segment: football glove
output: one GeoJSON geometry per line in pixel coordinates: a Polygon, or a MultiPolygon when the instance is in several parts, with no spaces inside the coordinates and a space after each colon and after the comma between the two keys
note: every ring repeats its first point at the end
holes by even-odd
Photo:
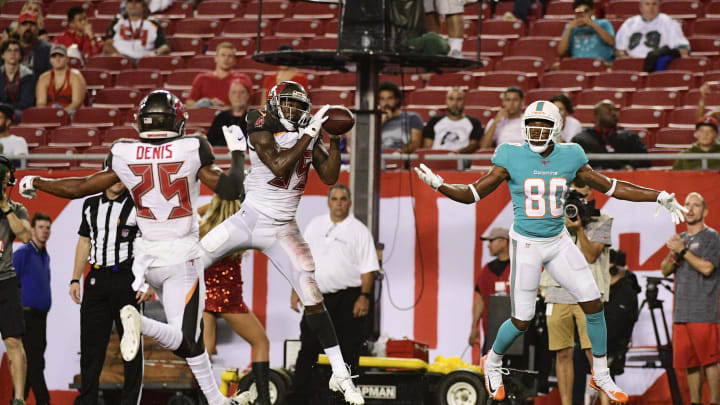
{"type": "Polygon", "coordinates": [[[300,133],[300,136],[307,135],[315,139],[319,134],[323,123],[329,118],[325,114],[330,107],[331,106],[327,104],[317,111],[313,116],[308,125],[303,128],[300,133]]]}
{"type": "Polygon", "coordinates": [[[687,213],[688,211],[685,207],[679,204],[675,198],[675,193],[670,194],[665,191],[661,191],[657,198],[657,204],[655,214],[657,216],[659,212],[661,206],[667,209],[670,213],[672,219],[675,224],[679,224],[684,221],[683,213],[687,213]]]}
{"type": "Polygon", "coordinates": [[[442,177],[438,175],[433,173],[426,165],[421,163],[419,168],[415,167],[414,169],[420,179],[430,186],[432,188],[437,191],[440,186],[445,182],[442,177]]]}
{"type": "Polygon", "coordinates": [[[33,180],[39,176],[24,176],[21,180],[19,184],[19,191],[20,195],[26,198],[31,199],[35,198],[37,190],[33,185],[33,180]]]}
{"type": "Polygon", "coordinates": [[[246,140],[245,135],[240,127],[236,125],[232,125],[230,126],[223,126],[222,129],[227,145],[230,151],[241,151],[245,152],[247,148],[247,144],[246,140]]]}

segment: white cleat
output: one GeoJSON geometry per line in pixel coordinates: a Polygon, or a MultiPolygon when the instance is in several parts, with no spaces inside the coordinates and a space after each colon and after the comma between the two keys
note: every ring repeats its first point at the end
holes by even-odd
{"type": "Polygon", "coordinates": [[[342,377],[333,374],[329,381],[329,389],[333,391],[343,393],[346,402],[355,405],[363,405],[365,402],[361,392],[352,382],[352,376],[349,375],[342,377]]]}
{"type": "Polygon", "coordinates": [[[250,391],[244,391],[244,392],[237,394],[234,396],[227,399],[226,405],[247,405],[251,403],[256,398],[252,398],[250,391]]]}
{"type": "Polygon", "coordinates": [[[624,392],[615,384],[610,375],[609,370],[601,371],[596,374],[593,369],[592,377],[589,385],[594,389],[607,395],[612,403],[619,404],[624,404],[628,402],[628,395],[624,392]]]}
{"type": "Polygon", "coordinates": [[[126,304],[120,311],[120,315],[123,328],[124,329],[120,344],[121,353],[124,361],[128,362],[133,360],[136,357],[139,350],[141,339],[142,320],[140,314],[135,307],[126,304]]]}
{"type": "Polygon", "coordinates": [[[485,385],[487,391],[491,397],[497,401],[501,401],[505,399],[505,392],[502,377],[503,374],[509,374],[509,370],[501,367],[501,364],[493,364],[488,360],[488,356],[487,354],[481,358],[480,366],[483,370],[485,385]]]}

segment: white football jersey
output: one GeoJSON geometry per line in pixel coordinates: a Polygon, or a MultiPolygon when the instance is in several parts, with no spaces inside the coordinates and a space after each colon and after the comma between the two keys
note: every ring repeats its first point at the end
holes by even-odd
{"type": "Polygon", "coordinates": [[[215,161],[210,146],[203,137],[181,137],[164,143],[156,144],[138,141],[118,141],[112,145],[110,166],[130,192],[135,203],[137,212],[137,224],[142,234],[142,238],[149,241],[170,241],[190,236],[198,237],[198,222],[196,213],[200,187],[198,175],[200,168],[211,164],[215,161]]]}
{"type": "Polygon", "coordinates": [[[294,220],[298,205],[305,188],[309,168],[312,161],[312,148],[314,143],[310,144],[299,161],[284,177],[276,176],[260,159],[250,141],[250,133],[254,130],[268,131],[274,134],[275,140],[281,149],[288,149],[294,146],[298,139],[298,132],[288,132],[275,120],[266,115],[263,111],[253,110],[248,115],[248,150],[251,162],[251,171],[244,181],[246,197],[243,203],[249,205],[262,214],[280,223],[286,223],[294,220]]]}
{"type": "Polygon", "coordinates": [[[682,47],[689,48],[689,42],[683,32],[680,23],[664,13],[660,13],[656,18],[651,21],[646,21],[639,15],[627,19],[621,26],[616,35],[616,49],[627,51],[630,57],[637,58],[645,58],[649,52],[667,45],[671,49],[682,47]]]}

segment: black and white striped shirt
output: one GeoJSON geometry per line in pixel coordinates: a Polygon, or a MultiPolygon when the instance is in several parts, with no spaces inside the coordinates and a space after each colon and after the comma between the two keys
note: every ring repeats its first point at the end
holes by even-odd
{"type": "Polygon", "coordinates": [[[82,219],[78,234],[90,238],[91,244],[88,260],[89,264],[105,267],[121,263],[133,257],[133,242],[138,232],[135,205],[127,190],[114,200],[108,199],[105,193],[89,197],[84,202],[82,212],[82,219]]]}

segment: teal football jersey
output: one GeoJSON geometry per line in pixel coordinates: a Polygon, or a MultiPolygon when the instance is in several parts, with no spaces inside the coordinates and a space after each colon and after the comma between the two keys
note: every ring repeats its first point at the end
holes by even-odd
{"type": "Polygon", "coordinates": [[[539,154],[531,151],[527,143],[520,144],[506,143],[498,146],[492,159],[493,165],[505,168],[510,176],[508,184],[513,204],[514,218],[513,229],[520,234],[529,237],[546,238],[558,235],[564,229],[564,208],[567,191],[578,170],[589,162],[584,151],[578,144],[570,143],[555,144],[552,153],[545,158],[539,154]]]}

